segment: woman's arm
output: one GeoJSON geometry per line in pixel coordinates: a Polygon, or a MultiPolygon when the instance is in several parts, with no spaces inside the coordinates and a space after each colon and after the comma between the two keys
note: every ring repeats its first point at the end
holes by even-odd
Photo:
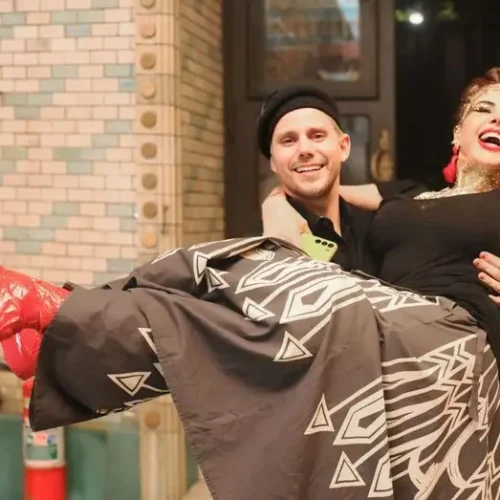
{"type": "Polygon", "coordinates": [[[343,199],[349,203],[359,208],[372,211],[376,211],[378,209],[383,198],[376,184],[364,184],[366,185],[349,186],[340,186],[339,192],[343,199]]]}

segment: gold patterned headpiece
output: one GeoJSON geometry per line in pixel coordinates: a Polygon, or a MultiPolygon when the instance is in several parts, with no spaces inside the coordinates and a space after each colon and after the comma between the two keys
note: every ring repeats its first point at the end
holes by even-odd
{"type": "Polygon", "coordinates": [[[459,123],[460,123],[469,110],[473,102],[477,100],[479,96],[486,92],[490,90],[496,90],[500,91],[500,84],[496,83],[492,83],[487,85],[479,85],[479,84],[474,87],[470,88],[466,95],[462,98],[460,103],[459,110],[459,123]]]}

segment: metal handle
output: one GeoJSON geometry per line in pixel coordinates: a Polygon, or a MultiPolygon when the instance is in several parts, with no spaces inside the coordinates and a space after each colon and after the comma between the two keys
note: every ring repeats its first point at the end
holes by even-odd
{"type": "Polygon", "coordinates": [[[370,169],[372,178],[377,181],[389,181],[395,178],[395,165],[390,150],[390,133],[388,129],[382,129],[379,136],[378,149],[371,155],[370,169]]]}

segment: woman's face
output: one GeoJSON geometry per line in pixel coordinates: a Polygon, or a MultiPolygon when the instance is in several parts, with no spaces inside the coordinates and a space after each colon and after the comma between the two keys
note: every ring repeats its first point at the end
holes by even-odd
{"type": "Polygon", "coordinates": [[[488,167],[500,167],[500,85],[494,85],[480,91],[473,97],[466,109],[461,122],[455,130],[455,145],[460,148],[460,155],[458,159],[488,167]]]}

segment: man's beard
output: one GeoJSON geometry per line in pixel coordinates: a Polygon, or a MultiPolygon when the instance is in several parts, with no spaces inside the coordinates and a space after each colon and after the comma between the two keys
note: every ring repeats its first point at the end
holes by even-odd
{"type": "Polygon", "coordinates": [[[296,191],[298,196],[304,199],[308,199],[308,200],[312,201],[323,198],[330,194],[333,188],[334,182],[328,182],[323,185],[318,187],[310,186],[309,187],[305,186],[299,186],[296,191]]]}
{"type": "Polygon", "coordinates": [[[314,183],[308,184],[307,183],[295,184],[295,195],[305,201],[308,201],[313,203],[329,197],[337,181],[339,174],[330,171],[327,179],[325,179],[323,183],[316,187],[314,183]]]}

